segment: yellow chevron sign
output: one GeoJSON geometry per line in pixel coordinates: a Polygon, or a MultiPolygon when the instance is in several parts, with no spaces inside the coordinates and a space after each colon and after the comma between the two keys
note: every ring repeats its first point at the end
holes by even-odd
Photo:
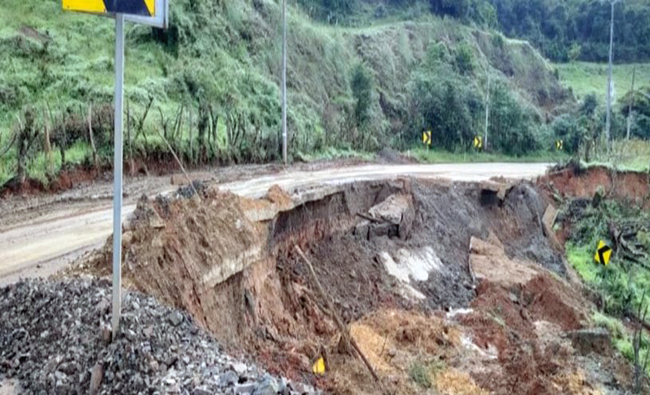
{"type": "Polygon", "coordinates": [[[483,148],[483,141],[482,137],[477,135],[474,139],[473,141],[473,145],[475,149],[479,150],[483,148]]]}
{"type": "Polygon", "coordinates": [[[64,10],[71,11],[85,12],[97,14],[112,14],[119,13],[127,15],[155,16],[155,0],[62,0],[62,6],[64,10]]]}
{"type": "Polygon", "coordinates": [[[612,254],[612,248],[607,245],[603,240],[600,240],[595,254],[594,259],[598,264],[608,265],[612,254]]]}
{"type": "Polygon", "coordinates": [[[431,146],[432,144],[432,132],[430,131],[426,131],[428,132],[424,132],[422,136],[422,142],[424,145],[431,146]]]}

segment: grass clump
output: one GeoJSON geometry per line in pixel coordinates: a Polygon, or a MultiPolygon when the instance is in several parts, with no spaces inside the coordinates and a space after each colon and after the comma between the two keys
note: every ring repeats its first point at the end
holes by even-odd
{"type": "Polygon", "coordinates": [[[415,361],[410,365],[409,370],[409,378],[415,383],[421,387],[427,389],[432,388],[433,384],[430,373],[428,369],[425,364],[420,361],[415,361]]]}
{"type": "Polygon", "coordinates": [[[429,389],[433,389],[435,386],[435,377],[446,368],[446,363],[438,358],[440,357],[436,357],[430,360],[423,360],[419,359],[415,360],[410,364],[408,373],[411,381],[412,381],[422,388],[429,389]]]}

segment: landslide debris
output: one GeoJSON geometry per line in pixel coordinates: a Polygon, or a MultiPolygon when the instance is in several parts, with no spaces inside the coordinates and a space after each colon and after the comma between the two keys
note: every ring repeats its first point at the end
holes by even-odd
{"type": "Polygon", "coordinates": [[[110,337],[110,282],[103,280],[76,279],[71,281],[59,282],[44,280],[23,281],[0,289],[0,383],[6,379],[18,379],[24,394],[190,394],[236,393],[240,394],[313,393],[309,387],[269,375],[252,363],[233,358],[226,354],[214,338],[198,327],[187,313],[163,306],[153,298],[136,292],[124,292],[120,335],[112,342],[106,342],[110,337]]]}
{"type": "MultiPolygon", "coordinates": [[[[409,179],[386,182],[362,182],[346,185],[330,185],[289,194],[274,186],[264,199],[247,199],[210,189],[202,192],[202,199],[168,198],[142,199],[133,217],[125,224],[124,281],[170,305],[187,310],[198,324],[215,335],[226,347],[247,352],[272,373],[312,384],[334,393],[378,394],[378,387],[361,361],[338,348],[340,334],[300,258],[292,252],[297,244],[314,263],[315,274],[354,338],[381,378],[383,388],[395,394],[419,394],[433,389],[443,394],[593,394],[604,393],[623,394],[629,375],[629,365],[606,352],[603,346],[588,352],[573,339],[589,337],[591,306],[570,279],[561,249],[548,230],[549,201],[531,183],[508,184],[502,180],[483,184],[459,184],[409,179]],[[327,360],[327,373],[323,376],[313,374],[311,365],[322,356],[327,360]]],[[[110,266],[110,242],[102,252],[83,264],[93,273],[108,273],[110,266]]],[[[601,345],[607,335],[593,334],[601,345]]]]}

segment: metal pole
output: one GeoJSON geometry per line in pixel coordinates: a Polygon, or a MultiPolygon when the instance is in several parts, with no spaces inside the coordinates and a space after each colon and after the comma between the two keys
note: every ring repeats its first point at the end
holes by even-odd
{"type": "Polygon", "coordinates": [[[631,95],[632,95],[629,106],[628,113],[627,126],[627,130],[626,139],[629,140],[630,138],[631,130],[633,115],[633,110],[635,95],[634,89],[635,87],[635,73],[636,67],[634,67],[633,70],[633,75],[631,91],[631,95]]]}
{"type": "Polygon", "coordinates": [[[115,30],[116,34],[115,59],[115,115],[114,138],[114,186],[113,191],[114,195],[113,226],[113,294],[112,317],[112,335],[114,339],[118,333],[121,310],[121,259],[122,225],[121,221],[122,197],[123,148],[122,139],[123,117],[123,91],[124,69],[124,14],[116,14],[116,25],[115,30]]]}
{"type": "Polygon", "coordinates": [[[484,144],[484,150],[487,151],[488,143],[488,139],[489,117],[490,95],[490,77],[489,70],[487,74],[488,80],[487,88],[486,101],[485,121],[484,144]]]}
{"type": "Polygon", "coordinates": [[[283,0],[282,11],[282,41],[283,39],[282,48],[282,75],[281,90],[282,112],[282,126],[283,144],[282,148],[283,152],[283,161],[286,166],[288,162],[287,133],[287,108],[286,85],[287,50],[286,12],[287,0],[283,0]]]}
{"type": "Polygon", "coordinates": [[[615,5],[617,2],[617,0],[610,0],[611,4],[610,40],[609,56],[608,75],[607,98],[606,128],[606,140],[607,150],[609,153],[611,146],[611,119],[612,95],[613,53],[614,20],[614,15],[615,5]]]}

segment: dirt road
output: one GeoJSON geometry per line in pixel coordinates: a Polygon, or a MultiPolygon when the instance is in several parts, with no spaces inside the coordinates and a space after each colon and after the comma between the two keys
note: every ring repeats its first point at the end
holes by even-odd
{"type": "MultiPolygon", "coordinates": [[[[0,284],[13,281],[19,276],[41,276],[51,274],[84,252],[100,246],[111,233],[112,227],[111,201],[107,199],[91,200],[81,204],[58,204],[49,211],[35,218],[30,218],[23,222],[13,222],[9,225],[0,223],[0,284]]],[[[499,176],[514,179],[534,178],[543,174],[549,168],[547,164],[490,163],[486,164],[396,165],[376,164],[338,168],[330,168],[314,171],[290,169],[245,180],[218,184],[223,188],[244,196],[257,197],[264,195],[270,186],[276,184],[288,191],[334,183],[345,183],[357,180],[389,179],[401,176],[416,176],[422,178],[434,178],[458,181],[480,181],[499,176]]],[[[163,186],[157,185],[149,194],[168,191],[174,189],[171,185],[163,186]]],[[[134,210],[135,204],[133,199],[124,208],[123,212],[125,216],[134,210]]]]}

